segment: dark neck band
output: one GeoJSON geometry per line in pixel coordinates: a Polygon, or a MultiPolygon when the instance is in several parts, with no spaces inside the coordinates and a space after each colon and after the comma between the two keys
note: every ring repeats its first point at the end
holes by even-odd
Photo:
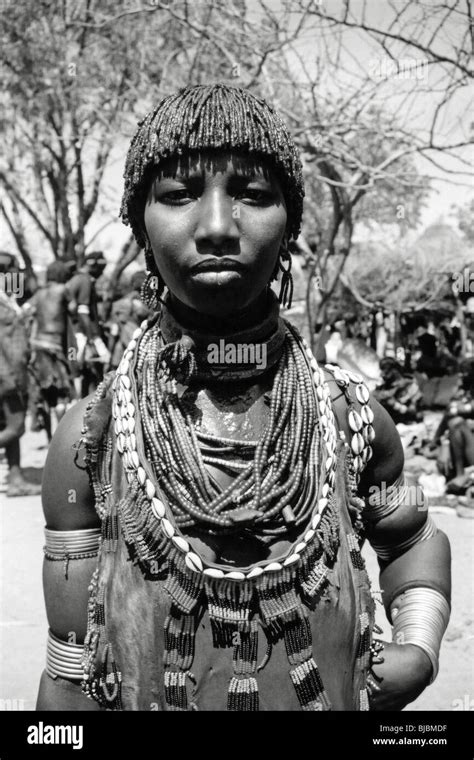
{"type": "Polygon", "coordinates": [[[192,352],[196,361],[195,379],[202,380],[231,381],[250,379],[266,371],[275,365],[280,358],[285,338],[285,325],[279,314],[279,301],[271,291],[268,300],[268,310],[266,316],[258,323],[244,330],[225,333],[213,333],[182,325],[175,316],[168,302],[163,305],[160,321],[160,329],[165,343],[175,343],[186,337],[192,341],[192,352]]]}

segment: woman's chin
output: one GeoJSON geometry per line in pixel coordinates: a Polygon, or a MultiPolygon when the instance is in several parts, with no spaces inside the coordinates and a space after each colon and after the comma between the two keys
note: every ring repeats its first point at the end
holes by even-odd
{"type": "Polygon", "coordinates": [[[252,298],[252,292],[241,277],[227,277],[220,273],[206,273],[206,277],[195,281],[191,297],[187,299],[188,305],[197,312],[211,316],[226,318],[237,314],[246,310],[249,305],[257,298],[258,294],[252,298]]]}

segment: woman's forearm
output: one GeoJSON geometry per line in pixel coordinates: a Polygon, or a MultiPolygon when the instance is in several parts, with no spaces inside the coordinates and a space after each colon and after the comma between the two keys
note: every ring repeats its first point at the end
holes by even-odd
{"type": "Polygon", "coordinates": [[[36,709],[40,711],[101,711],[100,707],[95,701],[90,699],[82,692],[80,683],[75,683],[59,677],[54,679],[44,671],[41,678],[37,702],[36,709]]]}

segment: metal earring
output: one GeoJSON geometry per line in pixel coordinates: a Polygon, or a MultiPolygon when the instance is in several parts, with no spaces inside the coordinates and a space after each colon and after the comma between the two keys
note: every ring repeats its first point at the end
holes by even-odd
{"type": "Polygon", "coordinates": [[[147,271],[146,278],[142,285],[140,295],[141,299],[150,310],[154,311],[158,311],[160,299],[164,289],[164,283],[161,279],[154,258],[152,249],[149,240],[146,239],[144,252],[147,271]]]}
{"type": "Polygon", "coordinates": [[[146,278],[142,285],[140,295],[141,299],[150,310],[157,311],[161,293],[163,289],[158,273],[148,272],[146,278]]]}
{"type": "Polygon", "coordinates": [[[280,256],[278,266],[279,270],[282,274],[279,298],[280,303],[287,309],[291,308],[293,293],[293,278],[291,273],[292,265],[292,258],[286,241],[281,245],[280,252],[280,256]]]}

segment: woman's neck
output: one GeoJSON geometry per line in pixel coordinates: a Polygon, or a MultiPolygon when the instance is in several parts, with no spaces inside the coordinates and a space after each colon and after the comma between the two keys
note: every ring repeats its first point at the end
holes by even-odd
{"type": "Polygon", "coordinates": [[[207,333],[227,335],[240,332],[258,324],[267,317],[272,305],[272,300],[268,290],[264,290],[257,299],[240,311],[234,311],[231,315],[223,316],[206,314],[195,310],[182,302],[171,293],[168,298],[167,305],[175,318],[182,326],[207,333]]]}

